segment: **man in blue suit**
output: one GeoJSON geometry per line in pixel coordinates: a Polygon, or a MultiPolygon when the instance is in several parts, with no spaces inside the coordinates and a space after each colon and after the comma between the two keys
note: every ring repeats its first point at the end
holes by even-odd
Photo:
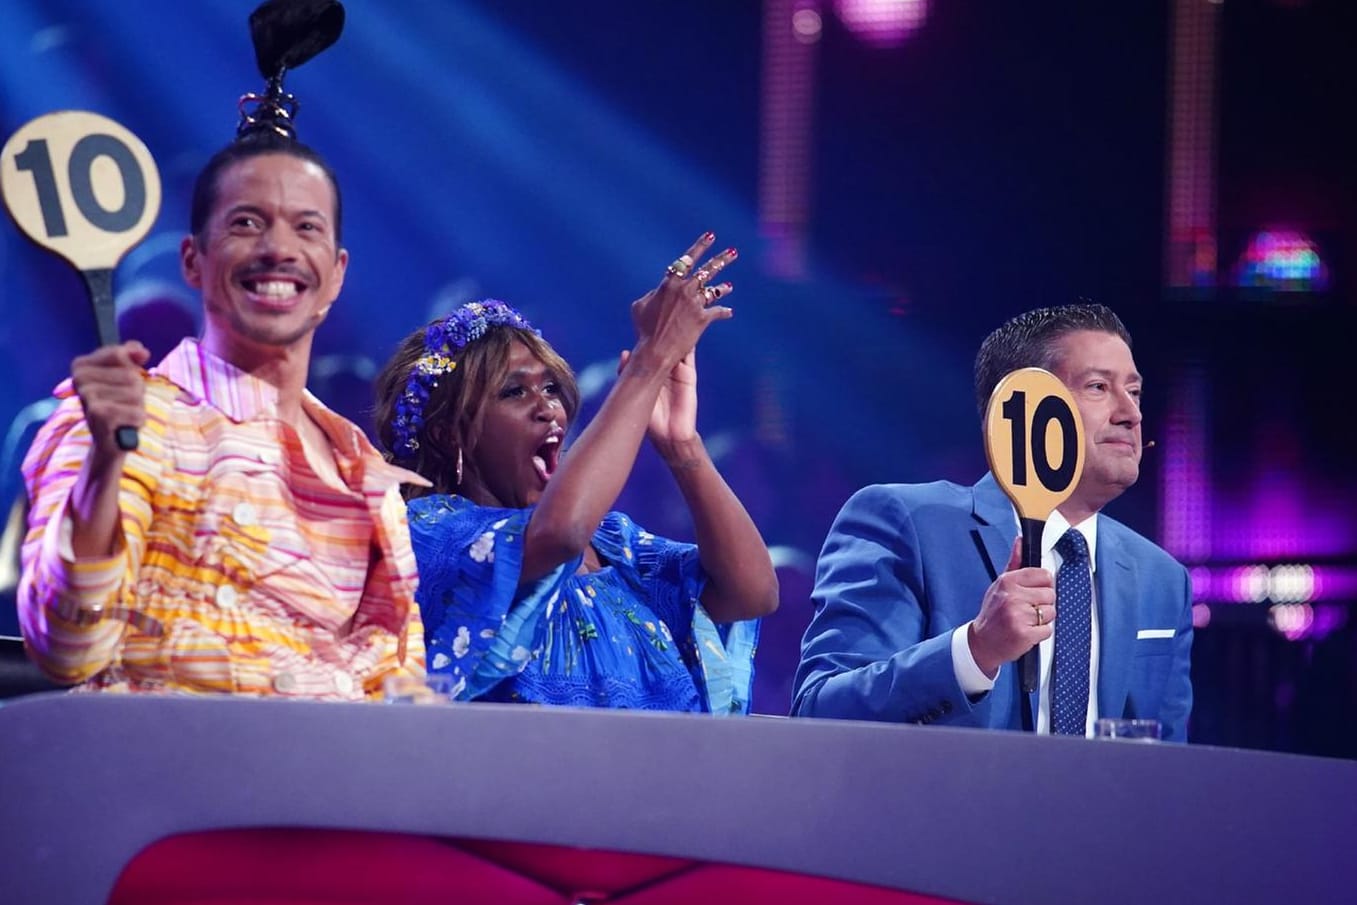
{"type": "Polygon", "coordinates": [[[1019,568],[1018,517],[991,474],[970,488],[950,483],[875,485],[860,490],[842,508],[820,553],[814,595],[816,611],[803,640],[792,715],[1086,734],[1100,716],[1158,719],[1165,739],[1185,741],[1190,705],[1191,592],[1186,570],[1162,549],[1099,511],[1137,480],[1142,449],[1140,401],[1141,381],[1131,354],[1129,333],[1114,313],[1101,305],[1074,305],[1035,310],[1013,318],[985,339],[976,360],[976,395],[982,411],[1000,378],[1019,367],[1046,367],[1069,388],[1077,403],[1086,441],[1085,471],[1071,496],[1047,521],[1042,542],[1043,568],[1019,568]],[[1022,693],[1016,661],[1034,645],[1040,650],[1040,683],[1036,693],[1022,693]],[[1064,640],[1078,630],[1084,635],[1078,644],[1064,640]]]}

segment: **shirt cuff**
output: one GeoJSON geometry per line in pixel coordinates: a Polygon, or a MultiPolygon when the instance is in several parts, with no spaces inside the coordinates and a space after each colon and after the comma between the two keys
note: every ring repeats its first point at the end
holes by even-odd
{"type": "Polygon", "coordinates": [[[53,583],[54,612],[62,618],[82,622],[97,619],[115,596],[123,577],[125,552],[120,533],[114,553],[106,557],[78,558],[73,550],[73,519],[68,511],[63,513],[57,525],[49,526],[41,554],[47,566],[46,572],[53,583]]]}
{"type": "Polygon", "coordinates": [[[964,693],[971,696],[984,694],[993,689],[996,680],[987,676],[975,661],[969,646],[968,635],[971,623],[967,622],[953,631],[951,641],[951,650],[954,673],[958,683],[964,693]]]}

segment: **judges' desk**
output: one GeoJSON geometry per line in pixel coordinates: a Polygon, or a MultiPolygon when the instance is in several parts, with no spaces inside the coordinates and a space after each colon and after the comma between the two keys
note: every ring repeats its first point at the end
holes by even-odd
{"type": "MultiPolygon", "coordinates": [[[[326,828],[401,835],[428,845],[456,839],[494,860],[494,844],[551,843],[577,853],[640,853],[659,865],[720,865],[746,881],[724,886],[719,870],[705,889],[664,897],[646,882],[575,896],[496,893],[492,885],[475,894],[460,870],[446,879],[447,901],[764,901],[758,879],[827,878],[872,886],[879,895],[854,901],[922,901],[893,890],[968,903],[1306,903],[1357,901],[1357,763],[1240,750],[832,721],[706,717],[489,705],[360,705],[232,699],[43,694],[0,706],[0,899],[9,903],[104,903],[125,865],[152,842],[177,834],[233,828],[326,828]]],[[[519,848],[518,874],[532,875],[529,853],[563,850],[519,848]]],[[[777,897],[806,901],[784,882],[777,897]]]]}

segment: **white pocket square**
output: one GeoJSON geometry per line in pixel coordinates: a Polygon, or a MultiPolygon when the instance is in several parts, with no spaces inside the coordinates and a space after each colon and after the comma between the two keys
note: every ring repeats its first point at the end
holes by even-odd
{"type": "Polygon", "coordinates": [[[1154,639],[1164,639],[1173,638],[1175,634],[1175,630],[1170,628],[1168,629],[1142,629],[1137,632],[1137,640],[1154,639]]]}

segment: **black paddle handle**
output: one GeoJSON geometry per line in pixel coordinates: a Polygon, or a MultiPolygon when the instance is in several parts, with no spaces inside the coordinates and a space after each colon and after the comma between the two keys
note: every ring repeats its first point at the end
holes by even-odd
{"type": "MultiPolygon", "coordinates": [[[[120,342],[116,318],[116,311],[112,285],[113,273],[112,268],[81,270],[88,290],[95,315],[100,346],[115,345],[120,342]]],[[[121,426],[116,429],[115,439],[119,449],[129,452],[138,448],[138,434],[136,428],[129,426],[121,426]]]]}
{"type": "MultiPolygon", "coordinates": [[[[1041,543],[1045,525],[1045,520],[1021,518],[1020,522],[1022,534],[1021,555],[1021,564],[1023,568],[1040,567],[1042,559],[1041,543]]],[[[1022,689],[1025,694],[1037,691],[1039,680],[1039,670],[1038,647],[1034,645],[1022,655],[1019,666],[1022,689]]]]}

